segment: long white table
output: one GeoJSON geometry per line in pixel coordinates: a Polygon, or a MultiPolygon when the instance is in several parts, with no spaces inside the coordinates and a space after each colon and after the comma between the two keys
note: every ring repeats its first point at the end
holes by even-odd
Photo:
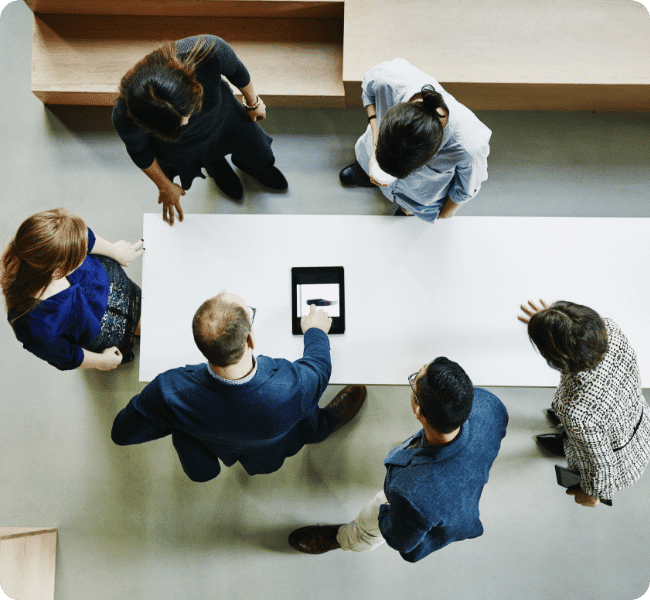
{"type": "Polygon", "coordinates": [[[637,353],[642,376],[650,377],[650,219],[584,218],[457,217],[430,225],[412,217],[264,215],[186,215],[184,221],[171,227],[157,214],[145,214],[140,380],[149,381],[167,369],[204,361],[191,336],[191,318],[202,301],[224,290],[236,293],[257,310],[254,328],[258,353],[295,360],[302,355],[303,337],[291,335],[291,266],[344,266],[345,272],[346,306],[346,333],[330,336],[333,366],[331,383],[406,384],[408,375],[441,354],[461,363],[477,386],[556,386],[559,374],[549,368],[528,341],[525,325],[517,319],[520,303],[528,299],[567,300],[587,305],[620,324],[637,353]]]}

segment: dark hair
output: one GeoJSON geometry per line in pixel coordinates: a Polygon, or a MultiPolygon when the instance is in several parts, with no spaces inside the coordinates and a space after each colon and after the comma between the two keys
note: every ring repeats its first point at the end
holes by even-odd
{"type": "Polygon", "coordinates": [[[201,110],[203,99],[203,89],[195,76],[195,70],[204,59],[208,56],[213,44],[208,44],[204,38],[199,38],[183,59],[179,58],[175,42],[165,42],[163,46],[147,55],[125,74],[120,83],[119,98],[125,102],[127,114],[143,131],[164,141],[176,142],[182,134],[182,118],[201,110]]]}
{"type": "Polygon", "coordinates": [[[445,357],[439,357],[429,364],[424,374],[416,381],[416,391],[422,413],[430,426],[438,432],[444,434],[453,432],[465,422],[469,416],[473,407],[474,390],[471,380],[463,369],[456,363],[445,357]]]}
{"type": "Polygon", "coordinates": [[[564,373],[575,373],[595,368],[602,360],[608,348],[608,337],[605,323],[598,313],[589,307],[566,301],[557,301],[549,307],[533,314],[528,322],[528,336],[551,367],[564,373]]]}
{"type": "Polygon", "coordinates": [[[14,310],[10,323],[12,323],[32,310],[40,303],[39,297],[55,277],[63,277],[81,265],[87,255],[88,245],[88,229],[82,218],[69,212],[65,207],[37,213],[26,219],[20,226],[14,237],[10,240],[2,256],[2,270],[0,280],[5,300],[7,311],[14,310]]]}
{"type": "Polygon", "coordinates": [[[400,179],[404,178],[430,161],[439,150],[443,137],[442,117],[436,110],[442,107],[448,114],[449,110],[441,95],[430,85],[425,85],[421,90],[422,102],[408,102],[395,105],[387,111],[381,123],[375,152],[378,166],[387,173],[400,179]]]}
{"type": "Polygon", "coordinates": [[[229,302],[225,302],[221,294],[203,302],[193,317],[192,329],[195,342],[200,351],[213,366],[226,367],[237,363],[244,354],[248,337],[251,331],[250,317],[242,306],[229,302]]]}

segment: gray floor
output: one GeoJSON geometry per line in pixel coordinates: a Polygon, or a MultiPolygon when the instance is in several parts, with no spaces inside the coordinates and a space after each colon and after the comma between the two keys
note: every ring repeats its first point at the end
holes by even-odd
{"type": "MultiPolygon", "coordinates": [[[[355,422],[320,445],[305,448],[276,474],[251,478],[237,465],[207,484],[192,483],[182,473],[169,439],[125,449],[113,446],[108,435],[114,415],[139,389],[137,361],[114,372],[59,372],[20,349],[8,324],[0,326],[2,348],[0,420],[0,526],[58,526],[57,600],[255,598],[428,599],[631,600],[641,597],[649,585],[650,475],[615,497],[615,507],[579,508],[554,482],[553,459],[542,455],[533,442],[533,434],[550,430],[542,412],[552,398],[553,389],[492,388],[508,407],[511,424],[480,504],[486,534],[477,539],[454,544],[412,566],[386,546],[364,556],[337,551],[317,558],[290,550],[285,538],[293,528],[313,522],[334,523],[349,520],[382,484],[386,452],[419,427],[410,412],[408,386],[370,387],[367,404],[355,422]]],[[[112,128],[107,109],[44,107],[30,91],[31,14],[22,1],[11,3],[0,18],[2,100],[0,161],[3,189],[1,239],[11,235],[26,216],[61,205],[83,216],[98,234],[111,240],[140,238],[143,212],[157,212],[155,188],[130,161],[112,128]]],[[[493,131],[489,178],[479,196],[458,215],[592,216],[650,217],[650,119],[649,114],[482,112],[478,115],[493,131]]],[[[287,194],[266,193],[245,177],[246,198],[240,205],[223,197],[211,181],[197,181],[182,202],[186,212],[253,213],[386,214],[390,207],[377,192],[342,189],[336,172],[353,158],[352,145],[366,123],[360,110],[272,110],[263,127],[273,135],[277,161],[291,183],[287,194]]],[[[135,263],[128,272],[137,283],[141,280],[141,263],[135,263]]],[[[331,386],[322,401],[327,403],[339,388],[331,386]]],[[[544,248],[516,248],[513,252],[543,252],[544,248]]]]}

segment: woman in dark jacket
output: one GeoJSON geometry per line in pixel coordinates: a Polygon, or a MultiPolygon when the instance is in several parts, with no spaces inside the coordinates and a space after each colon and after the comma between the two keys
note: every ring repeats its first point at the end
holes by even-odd
{"type": "Polygon", "coordinates": [[[230,153],[235,165],[268,187],[278,190],[287,189],[286,179],[274,165],[275,160],[271,148],[271,139],[256,122],[266,117],[265,104],[256,94],[248,72],[229,45],[217,36],[202,35],[167,43],[142,59],[122,78],[119,96],[113,111],[113,125],[125,144],[130,157],[159,188],[159,203],[163,203],[163,218],[174,224],[174,207],[182,221],[183,215],[179,198],[190,188],[194,177],[204,177],[200,169],[205,169],[225,194],[235,199],[244,197],[241,182],[224,157],[230,153]],[[237,101],[222,74],[243,93],[245,105],[237,101]],[[172,181],[177,175],[180,179],[180,186],[172,181]]]}

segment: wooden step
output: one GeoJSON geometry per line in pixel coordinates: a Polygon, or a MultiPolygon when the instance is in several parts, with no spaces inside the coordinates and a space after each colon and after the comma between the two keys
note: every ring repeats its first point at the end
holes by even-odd
{"type": "Polygon", "coordinates": [[[344,47],[343,76],[348,106],[361,106],[360,84],[365,72],[376,63],[401,57],[433,76],[462,103],[472,109],[543,110],[650,110],[650,18],[644,6],[636,2],[597,0],[547,0],[543,2],[523,2],[519,0],[438,0],[434,2],[397,2],[393,0],[346,0],[344,10],[344,47]]]}
{"type": "Polygon", "coordinates": [[[342,73],[342,20],[334,18],[283,18],[134,16],[53,14],[34,14],[34,31],[32,65],[32,90],[44,103],[59,104],[109,105],[114,103],[121,78],[135,63],[166,40],[174,40],[203,33],[218,35],[229,43],[250,72],[257,91],[268,106],[327,107],[345,107],[342,73]]]}

